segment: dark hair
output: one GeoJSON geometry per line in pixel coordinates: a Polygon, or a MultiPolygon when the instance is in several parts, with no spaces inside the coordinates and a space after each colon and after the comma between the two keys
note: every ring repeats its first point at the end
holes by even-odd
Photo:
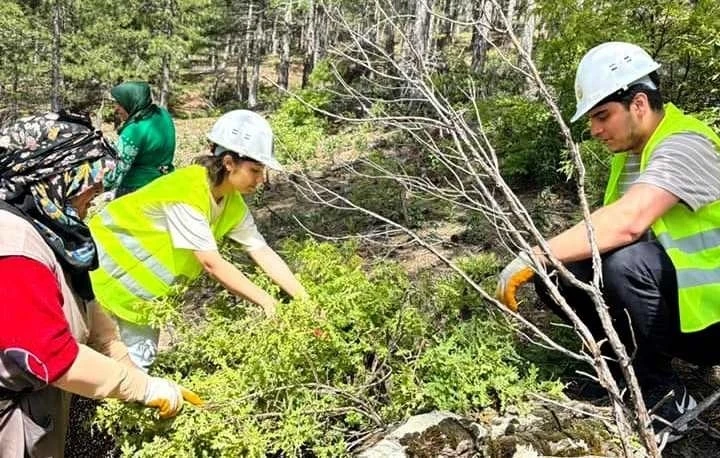
{"type": "Polygon", "coordinates": [[[235,164],[245,161],[249,161],[254,163],[261,164],[260,162],[246,156],[241,156],[237,153],[233,151],[227,150],[218,155],[215,155],[215,149],[217,145],[212,145],[212,153],[214,154],[201,156],[194,159],[193,163],[205,167],[210,178],[211,178],[213,186],[219,186],[224,180],[228,173],[227,169],[223,165],[224,157],[229,155],[235,164]]]}
{"type": "Polygon", "coordinates": [[[596,104],[593,108],[611,102],[616,102],[621,103],[628,110],[635,96],[639,93],[645,93],[647,97],[651,109],[655,112],[660,112],[663,108],[663,98],[660,89],[660,82],[658,74],[654,71],[648,75],[650,79],[658,89],[652,89],[643,84],[636,84],[631,86],[626,90],[619,90],[605,98],[596,104]]]}

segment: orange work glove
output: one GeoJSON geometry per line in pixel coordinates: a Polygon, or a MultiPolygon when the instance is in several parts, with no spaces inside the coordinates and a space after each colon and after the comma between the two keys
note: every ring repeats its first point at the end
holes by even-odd
{"type": "Polygon", "coordinates": [[[173,417],[178,414],[182,408],[184,400],[196,406],[202,406],[203,402],[198,395],[191,391],[184,388],[173,381],[157,377],[150,377],[148,381],[143,404],[149,407],[154,407],[159,409],[160,417],[164,419],[173,417]]]}
{"type": "Polygon", "coordinates": [[[497,299],[513,312],[517,312],[518,306],[516,298],[516,292],[518,288],[530,280],[534,275],[529,258],[523,253],[517,257],[502,270],[499,278],[495,295],[497,299]]]}

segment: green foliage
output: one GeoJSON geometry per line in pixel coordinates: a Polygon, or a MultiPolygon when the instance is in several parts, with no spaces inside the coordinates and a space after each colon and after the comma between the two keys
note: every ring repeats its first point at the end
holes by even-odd
{"type": "Polygon", "coordinates": [[[480,115],[489,138],[501,161],[501,171],[504,177],[512,182],[543,186],[554,184],[561,178],[559,172],[561,153],[565,146],[554,118],[544,103],[517,96],[492,99],[480,105],[480,115]]]}
{"type": "MultiPolygon", "coordinates": [[[[538,382],[535,369],[517,356],[511,332],[480,308],[481,298],[454,274],[415,284],[397,264],[382,262],[371,266],[355,254],[355,246],[290,241],[284,246],[285,255],[313,299],[282,304],[275,319],[263,320],[245,303],[216,305],[208,309],[202,323],[177,323],[178,346],[161,355],[154,373],[173,378],[198,392],[206,401],[206,406],[198,409],[189,406],[173,421],[156,421],[152,411],[110,402],[98,414],[97,423],[116,437],[124,456],[145,457],[155,456],[174,457],[216,456],[221,457],[311,454],[320,457],[346,456],[349,442],[379,425],[432,408],[452,408],[462,414],[490,406],[501,408],[522,403],[528,391],[557,391],[558,385],[538,382]],[[471,301],[476,315],[468,321],[460,320],[460,309],[468,306],[471,301]]],[[[498,270],[496,258],[481,256],[460,262],[472,277],[485,282],[498,270]]],[[[258,272],[253,281],[268,282],[258,272]]]]}
{"type": "Polygon", "coordinates": [[[571,0],[540,0],[537,4],[541,20],[548,31],[547,38],[538,42],[536,53],[537,63],[545,78],[555,89],[560,105],[567,118],[574,112],[574,81],[576,66],[583,54],[591,47],[606,41],[629,41],[642,46],[662,64],[660,71],[663,93],[671,100],[688,111],[696,111],[719,102],[717,82],[720,77],[720,61],[717,57],[717,50],[720,45],[720,3],[714,0],[701,0],[694,2],[683,0],[661,0],[650,3],[643,0],[624,1],[621,7],[615,2],[608,1],[592,2],[578,2],[571,0]]]}
{"type": "Polygon", "coordinates": [[[309,83],[307,87],[288,97],[284,103],[273,114],[270,119],[276,139],[277,151],[281,161],[305,161],[312,158],[317,154],[321,144],[326,135],[328,121],[312,108],[325,109],[332,100],[332,94],[325,88],[331,77],[328,62],[321,62],[316,67],[310,77],[309,83]]]}
{"type": "Polygon", "coordinates": [[[50,40],[47,29],[37,27],[38,17],[32,9],[26,8],[16,2],[2,1],[0,5],[0,106],[1,110],[21,111],[37,100],[29,100],[26,91],[27,87],[35,85],[37,80],[44,77],[49,69],[49,61],[30,58],[30,49],[35,54],[41,56],[48,53],[50,40]]]}

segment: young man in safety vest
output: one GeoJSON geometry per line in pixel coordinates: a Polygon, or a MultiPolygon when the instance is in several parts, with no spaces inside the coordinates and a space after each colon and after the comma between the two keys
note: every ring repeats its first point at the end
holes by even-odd
{"type": "MultiPolygon", "coordinates": [[[[720,138],[706,125],[670,104],[663,105],[656,71],[660,66],[642,49],[630,43],[608,42],[591,49],[580,62],[575,81],[577,109],[572,122],[588,115],[592,136],[603,142],[614,154],[603,206],[592,214],[591,220],[602,257],[603,293],[616,328],[630,354],[647,404],[651,407],[672,391],[672,398],[657,408],[654,425],[658,427],[674,420],[696,404],[669,364],[673,355],[698,364],[715,364],[720,352],[713,350],[720,338],[720,138]]],[[[581,222],[548,241],[553,255],[582,281],[590,281],[592,277],[591,254],[585,224],[581,222]]],[[[526,253],[522,253],[501,272],[497,291],[499,299],[511,309],[517,310],[516,289],[534,276],[526,253]]],[[[589,296],[561,281],[559,287],[570,305],[599,339],[605,336],[589,296]]],[[[543,301],[558,314],[562,314],[539,280],[535,286],[543,301]]],[[[675,433],[658,439],[673,441],[681,436],[675,433]]]]}

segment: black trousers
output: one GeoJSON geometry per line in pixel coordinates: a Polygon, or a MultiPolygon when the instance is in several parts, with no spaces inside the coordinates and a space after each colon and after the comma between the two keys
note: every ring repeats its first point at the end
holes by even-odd
{"type": "MultiPolygon", "coordinates": [[[[676,378],[670,363],[672,357],[678,357],[701,366],[720,363],[720,322],[695,333],[684,333],[680,331],[677,291],[676,273],[671,261],[660,244],[655,241],[641,241],[602,255],[603,284],[602,292],[617,331],[631,356],[634,352],[633,364],[641,386],[672,383],[676,378]]],[[[590,298],[586,293],[558,278],[558,286],[563,296],[598,340],[605,337],[598,315],[590,298]]],[[[582,282],[592,282],[592,260],[566,264],[567,268],[582,282]]],[[[536,276],[535,285],[542,302],[566,321],[570,321],[550,297],[544,284],[536,276]]],[[[606,342],[603,346],[604,354],[611,357],[615,356],[606,342]]]]}

